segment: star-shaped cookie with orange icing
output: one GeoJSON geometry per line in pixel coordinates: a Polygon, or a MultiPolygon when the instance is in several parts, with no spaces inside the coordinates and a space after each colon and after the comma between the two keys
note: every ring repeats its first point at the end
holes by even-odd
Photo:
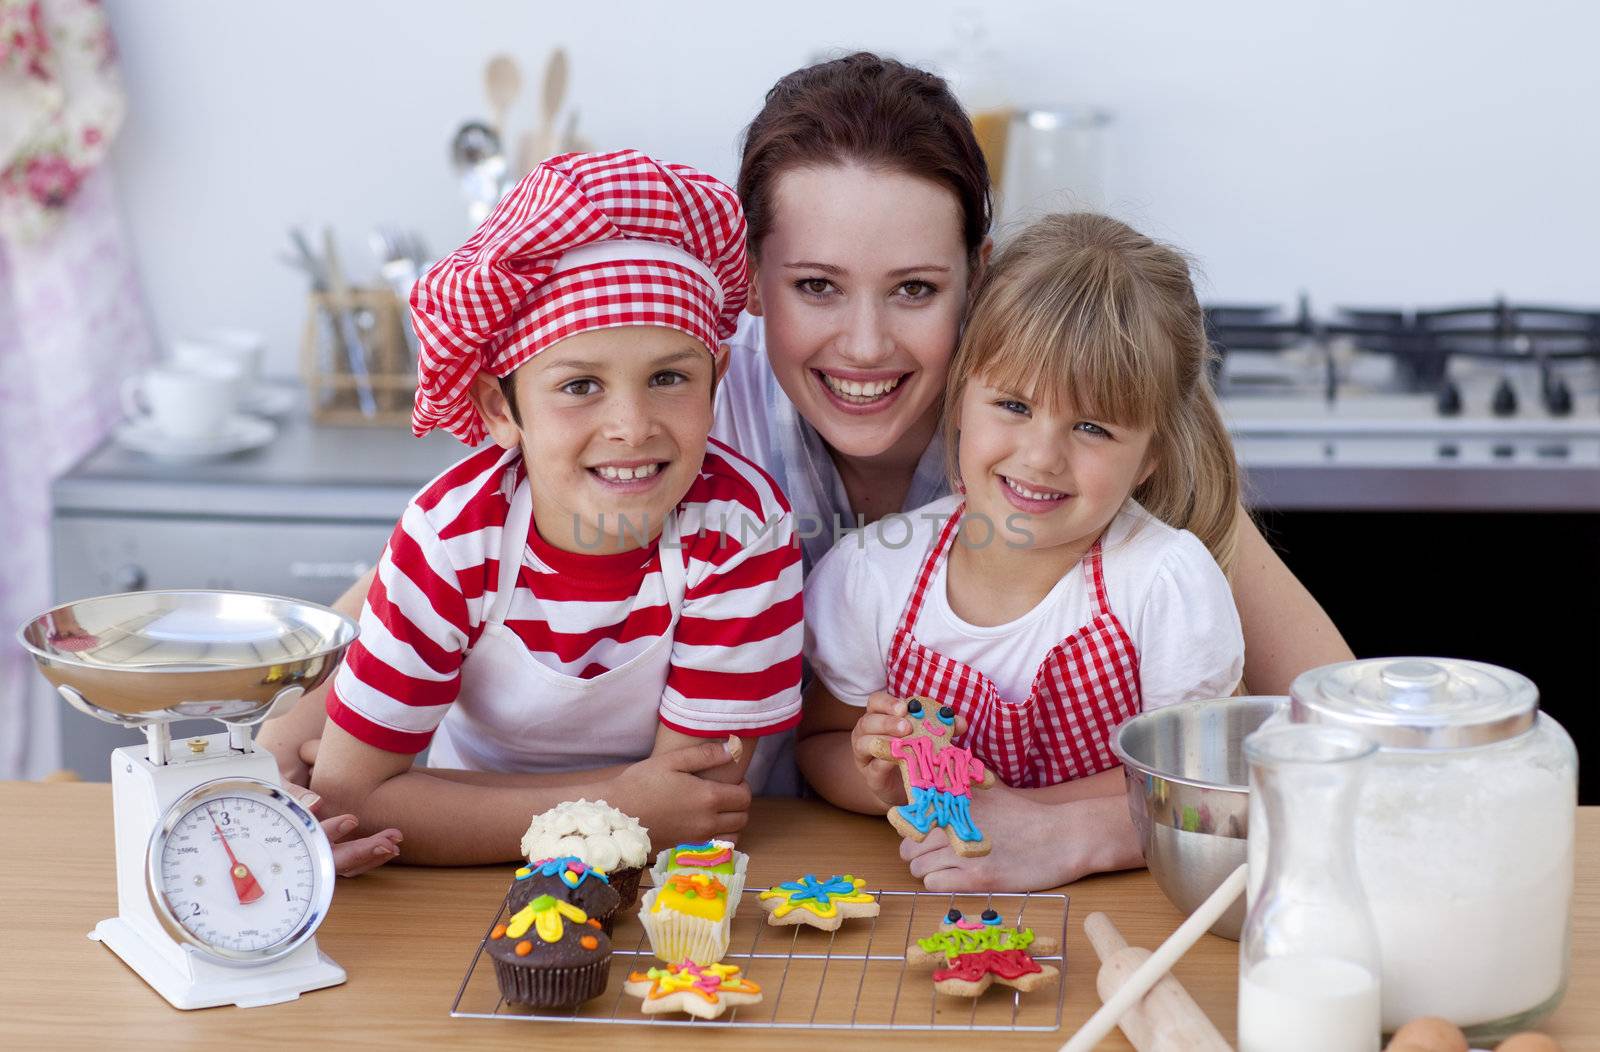
{"type": "Polygon", "coordinates": [[[662,968],[651,968],[645,972],[631,972],[624,986],[625,993],[643,998],[641,1008],[645,1015],[679,1011],[704,1019],[716,1018],[732,1007],[760,1002],[763,996],[760,986],[740,976],[738,967],[719,963],[703,966],[687,960],[662,968]]]}

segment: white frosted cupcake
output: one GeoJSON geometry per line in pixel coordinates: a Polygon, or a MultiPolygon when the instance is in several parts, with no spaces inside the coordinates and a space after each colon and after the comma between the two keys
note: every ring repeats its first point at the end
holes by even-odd
{"type": "Polygon", "coordinates": [[[703,967],[719,962],[728,950],[731,934],[732,913],[728,886],[714,873],[678,871],[668,875],[664,884],[649,890],[644,896],[639,917],[656,956],[669,964],[688,959],[703,967]]]}
{"type": "Polygon", "coordinates": [[[601,801],[581,800],[563,803],[534,817],[521,842],[522,852],[530,861],[570,856],[607,875],[611,886],[621,897],[620,909],[629,909],[637,902],[640,877],[648,859],[650,845],[648,833],[637,820],[601,801]]]}
{"type": "Polygon", "coordinates": [[[728,888],[728,912],[731,917],[736,912],[742,896],[749,856],[736,850],[730,841],[712,840],[705,842],[679,845],[659,852],[651,871],[653,883],[658,887],[664,886],[673,873],[704,873],[713,875],[728,888]]]}

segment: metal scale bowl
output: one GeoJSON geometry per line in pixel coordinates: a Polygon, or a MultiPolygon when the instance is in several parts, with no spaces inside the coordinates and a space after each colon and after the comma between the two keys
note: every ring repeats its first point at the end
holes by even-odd
{"type": "Polygon", "coordinates": [[[112,754],[119,915],[100,922],[89,937],[107,945],[177,1008],[272,1004],[345,980],[345,971],[318,950],[314,936],[330,905],[334,882],[332,850],[315,816],[283,789],[272,754],[255,748],[251,732],[257,724],[292,707],[301,696],[326,680],[358,633],[355,623],[326,607],[281,597],[220,591],[150,591],[99,597],[58,606],[22,626],[18,639],[68,704],[97,719],[145,731],[146,745],[118,748],[112,754]],[[170,723],[199,717],[218,720],[227,730],[172,745],[170,723]]]}

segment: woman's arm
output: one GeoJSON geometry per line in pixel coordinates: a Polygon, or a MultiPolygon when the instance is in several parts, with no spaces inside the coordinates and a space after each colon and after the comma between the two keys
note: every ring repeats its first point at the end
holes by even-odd
{"type": "Polygon", "coordinates": [[[1353,659],[1354,655],[1327,614],[1279,557],[1241,506],[1239,510],[1238,549],[1232,576],[1232,589],[1242,624],[1245,642],[1245,681],[1251,694],[1287,695],[1291,681],[1302,672],[1326,664],[1353,659]]]}

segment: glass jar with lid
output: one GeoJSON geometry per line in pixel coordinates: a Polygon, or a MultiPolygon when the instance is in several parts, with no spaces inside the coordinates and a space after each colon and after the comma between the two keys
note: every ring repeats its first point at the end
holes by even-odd
{"type": "Polygon", "coordinates": [[[1562,726],[1538,710],[1538,688],[1521,674],[1479,662],[1434,658],[1380,658],[1341,663],[1311,670],[1293,681],[1287,720],[1354,728],[1378,744],[1379,754],[1363,788],[1356,821],[1356,860],[1380,942],[1383,1029],[1388,1033],[1417,1016],[1440,1015],[1461,1027],[1479,1044],[1527,1027],[1556,1008],[1564,992],[1568,974],[1577,782],[1577,751],[1562,726]]]}

